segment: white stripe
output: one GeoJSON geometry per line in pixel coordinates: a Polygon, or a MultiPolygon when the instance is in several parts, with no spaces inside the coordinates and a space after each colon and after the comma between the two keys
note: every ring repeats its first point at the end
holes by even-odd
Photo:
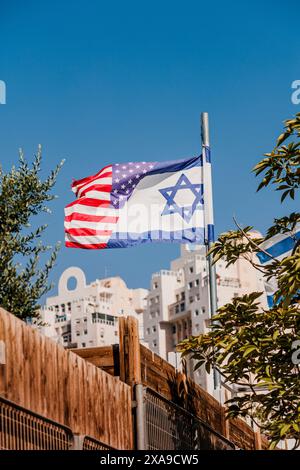
{"type": "Polygon", "coordinates": [[[111,208],[89,206],[81,204],[74,204],[73,206],[67,207],[65,209],[65,214],[66,216],[71,215],[71,214],[76,212],[77,213],[90,215],[107,216],[114,216],[114,217],[118,216],[118,210],[111,208]]]}
{"type": "Polygon", "coordinates": [[[98,235],[96,236],[73,236],[69,234],[65,233],[65,241],[76,242],[82,244],[90,244],[105,243],[109,240],[110,236],[111,235],[105,236],[98,235]]]}
{"type": "Polygon", "coordinates": [[[110,200],[110,192],[104,192],[95,190],[91,190],[86,192],[85,197],[91,198],[99,200],[110,200]]]}
{"type": "Polygon", "coordinates": [[[75,220],[71,222],[65,222],[63,226],[67,229],[85,228],[89,228],[97,230],[113,230],[115,227],[116,223],[108,223],[83,221],[75,220]]]}
{"type": "Polygon", "coordinates": [[[82,193],[82,192],[89,188],[89,187],[97,184],[110,185],[112,184],[112,177],[104,177],[102,178],[98,178],[88,183],[82,187],[80,189],[78,192],[78,196],[79,198],[82,193]]]}

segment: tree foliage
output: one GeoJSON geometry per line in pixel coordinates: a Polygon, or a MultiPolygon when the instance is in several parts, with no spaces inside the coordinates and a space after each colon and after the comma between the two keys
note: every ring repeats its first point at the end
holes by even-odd
{"type": "MultiPolygon", "coordinates": [[[[253,227],[242,228],[236,223],[237,229],[221,235],[211,249],[214,263],[222,258],[229,266],[239,258],[245,259],[253,266],[262,273],[266,281],[275,278],[278,286],[274,298],[274,306],[269,309],[263,309],[260,301],[261,291],[235,298],[219,309],[211,324],[210,332],[202,335],[189,338],[180,343],[179,348],[184,356],[188,355],[196,361],[196,368],[204,365],[209,372],[213,366],[220,372],[223,381],[243,391],[227,401],[227,417],[250,416],[270,438],[272,448],[283,438],[295,439],[295,448],[300,442],[300,301],[300,246],[295,237],[296,226],[300,221],[300,213],[294,213],[276,220],[268,230],[265,238],[254,238],[249,234],[253,227]],[[292,254],[279,261],[263,249],[262,243],[273,235],[287,233],[294,239],[294,248],[292,254]],[[262,251],[271,258],[269,263],[261,265],[256,254],[262,251]]],[[[280,135],[272,152],[266,154],[253,170],[256,176],[262,174],[263,178],[257,190],[270,186],[281,193],[281,202],[289,197],[293,200],[300,185],[300,113],[293,119],[285,121],[285,131],[280,135]]]]}
{"type": "Polygon", "coordinates": [[[45,180],[41,180],[40,175],[42,154],[40,145],[31,167],[27,163],[21,150],[18,167],[13,167],[6,174],[0,166],[0,305],[22,319],[29,317],[38,317],[38,299],[51,288],[48,282],[48,276],[57,256],[59,244],[53,248],[42,243],[42,237],[47,225],[42,225],[33,230],[30,224],[32,217],[44,212],[51,212],[46,204],[55,198],[51,193],[63,161],[56,167],[45,180]],[[40,268],[40,261],[41,255],[48,251],[52,251],[47,262],[40,268]]]}

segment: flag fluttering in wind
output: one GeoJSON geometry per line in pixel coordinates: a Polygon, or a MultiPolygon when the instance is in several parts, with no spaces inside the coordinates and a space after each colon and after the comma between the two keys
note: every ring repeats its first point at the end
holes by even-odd
{"type": "MultiPolygon", "coordinates": [[[[133,162],[108,165],[94,175],[73,182],[72,189],[78,199],[66,206],[65,211],[65,242],[67,247],[94,249],[125,247],[146,242],[169,241],[202,243],[213,235],[213,226],[205,217],[205,195],[207,189],[204,182],[205,176],[202,155],[188,159],[162,162],[133,162]]],[[[207,155],[204,160],[204,164],[210,164],[208,148],[207,155]]]]}
{"type": "MultiPolygon", "coordinates": [[[[297,224],[293,231],[288,233],[282,234],[278,234],[268,239],[260,245],[261,247],[266,253],[263,252],[257,253],[259,259],[261,264],[264,265],[271,263],[275,258],[278,262],[291,255],[295,247],[298,240],[300,240],[300,224],[297,224]],[[266,254],[267,252],[270,256],[266,254]]],[[[274,295],[278,288],[276,278],[271,278],[269,281],[265,282],[265,288],[267,297],[268,305],[271,308],[274,304],[274,295]]]]}

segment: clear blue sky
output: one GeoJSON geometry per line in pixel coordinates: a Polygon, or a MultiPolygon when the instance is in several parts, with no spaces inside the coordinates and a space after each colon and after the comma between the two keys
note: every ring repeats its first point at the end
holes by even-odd
{"type": "MultiPolygon", "coordinates": [[[[0,0],[0,78],[7,84],[7,105],[0,105],[0,161],[6,169],[17,161],[18,147],[23,147],[28,159],[32,156],[39,142],[43,145],[45,171],[50,169],[62,158],[67,158],[56,187],[57,201],[51,205],[53,213],[48,219],[47,242],[63,241],[63,207],[74,198],[70,190],[71,180],[92,174],[108,163],[126,161],[174,159],[197,155],[200,147],[199,116],[201,111],[209,111],[211,124],[215,218],[217,233],[233,227],[232,217],[234,213],[241,223],[252,224],[262,232],[271,224],[273,216],[283,215],[286,209],[280,207],[278,195],[268,191],[255,194],[257,183],[250,170],[263,153],[271,149],[284,119],[300,111],[300,107],[291,103],[291,82],[300,78],[299,2],[295,0],[243,1],[142,1],[29,1],[0,0]]],[[[126,249],[87,251],[62,248],[52,278],[55,282],[66,267],[73,265],[83,268],[89,281],[106,274],[123,276],[130,287],[148,287],[151,273],[169,265],[169,261],[178,255],[179,245],[154,244],[126,249]]]]}

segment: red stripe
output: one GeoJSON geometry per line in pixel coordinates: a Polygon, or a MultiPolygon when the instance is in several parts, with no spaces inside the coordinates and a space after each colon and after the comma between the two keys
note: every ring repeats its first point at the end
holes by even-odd
{"type": "Polygon", "coordinates": [[[83,188],[94,181],[104,178],[108,177],[112,177],[112,172],[106,172],[102,174],[94,177],[89,181],[77,187],[77,186],[74,188],[72,187],[73,192],[75,188],[76,195],[78,195],[83,188]]]}
{"type": "Polygon", "coordinates": [[[84,221],[95,222],[111,223],[115,223],[117,222],[119,217],[109,216],[94,215],[84,214],[74,212],[70,215],[64,217],[66,222],[70,222],[74,220],[84,221]]]}
{"type": "MultiPolygon", "coordinates": [[[[104,167],[98,172],[94,175],[86,177],[82,179],[73,181],[71,186],[74,187],[81,186],[91,181],[96,178],[101,174],[101,178],[102,176],[101,172],[106,169],[109,168],[111,168],[111,165],[108,165],[104,167]]],[[[111,174],[113,173],[111,172],[110,172],[111,174]]],[[[103,175],[105,174],[104,172],[103,175]]]]}
{"type": "Polygon", "coordinates": [[[92,244],[83,244],[85,245],[76,242],[72,242],[66,241],[65,244],[66,247],[80,248],[87,249],[103,249],[107,247],[107,245],[106,243],[92,244]]]}
{"type": "Polygon", "coordinates": [[[96,185],[92,185],[85,189],[80,192],[80,197],[84,196],[85,195],[90,191],[95,190],[101,192],[105,192],[110,193],[112,188],[112,185],[110,184],[94,184],[96,185]]]}
{"type": "Polygon", "coordinates": [[[103,235],[103,236],[107,235],[111,235],[112,231],[113,230],[103,230],[87,228],[73,228],[69,229],[65,229],[65,232],[71,235],[78,236],[88,236],[103,235]]]}
{"type": "Polygon", "coordinates": [[[82,197],[68,204],[66,207],[71,207],[78,204],[87,206],[96,207],[110,207],[110,201],[91,198],[82,197]]]}

